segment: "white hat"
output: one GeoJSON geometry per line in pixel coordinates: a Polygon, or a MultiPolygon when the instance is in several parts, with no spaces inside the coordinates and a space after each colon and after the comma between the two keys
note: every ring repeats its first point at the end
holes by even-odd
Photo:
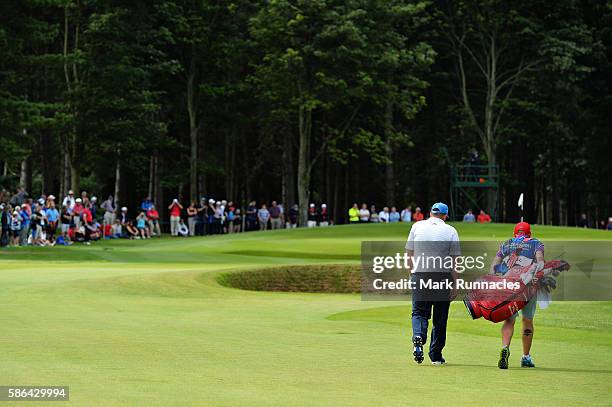
{"type": "Polygon", "coordinates": [[[326,208],[327,206],[324,202],[321,206],[322,208],[326,208]]]}
{"type": "Polygon", "coordinates": [[[309,207],[310,206],[311,207],[315,207],[315,204],[314,203],[310,203],[309,207]]]}
{"type": "Polygon", "coordinates": [[[82,199],[80,198],[76,198],[75,202],[80,203],[82,202],[82,199]]]}
{"type": "Polygon", "coordinates": [[[48,198],[50,200],[55,200],[56,199],[54,195],[49,195],[48,198]]]}
{"type": "Polygon", "coordinates": [[[18,215],[19,214],[18,211],[15,210],[13,213],[13,215],[18,215]]]}
{"type": "Polygon", "coordinates": [[[68,193],[70,195],[75,193],[71,190],[69,190],[68,193]]]}
{"type": "Polygon", "coordinates": [[[208,202],[212,204],[213,203],[215,203],[215,200],[211,198],[211,199],[208,200],[208,202]]]}
{"type": "Polygon", "coordinates": [[[15,208],[15,210],[19,211],[20,209],[21,211],[21,208],[18,204],[15,208]]]}
{"type": "Polygon", "coordinates": [[[125,206],[121,208],[122,213],[123,212],[126,212],[127,210],[127,206],[126,208],[125,206]]]}
{"type": "Polygon", "coordinates": [[[91,201],[96,202],[97,200],[97,196],[96,198],[95,196],[91,198],[91,201]]]}
{"type": "Polygon", "coordinates": [[[215,205],[219,205],[222,203],[220,201],[216,201],[215,204],[215,205]]]}
{"type": "Polygon", "coordinates": [[[45,202],[46,201],[42,198],[39,198],[38,201],[39,204],[44,204],[45,202]]]}

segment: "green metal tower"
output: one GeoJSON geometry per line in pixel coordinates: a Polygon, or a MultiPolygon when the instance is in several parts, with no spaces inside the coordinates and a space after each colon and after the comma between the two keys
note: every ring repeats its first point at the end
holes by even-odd
{"type": "Polygon", "coordinates": [[[472,209],[477,217],[479,209],[483,209],[489,214],[493,220],[497,220],[499,196],[499,167],[487,164],[480,165],[468,164],[457,164],[452,161],[446,149],[443,149],[450,167],[450,194],[451,198],[450,213],[451,220],[461,220],[468,209],[472,209]]]}

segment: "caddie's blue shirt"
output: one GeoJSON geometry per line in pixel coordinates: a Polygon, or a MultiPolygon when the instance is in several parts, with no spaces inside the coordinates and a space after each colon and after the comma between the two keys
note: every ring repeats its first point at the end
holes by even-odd
{"type": "Polygon", "coordinates": [[[520,266],[522,267],[530,265],[534,262],[538,251],[544,253],[544,244],[537,239],[524,236],[511,238],[501,244],[496,256],[502,258],[502,263],[496,267],[496,272],[504,274],[511,268],[514,266],[520,266]]]}

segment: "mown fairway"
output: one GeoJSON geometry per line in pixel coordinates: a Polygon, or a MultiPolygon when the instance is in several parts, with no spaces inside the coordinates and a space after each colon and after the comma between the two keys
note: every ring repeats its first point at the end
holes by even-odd
{"type": "MultiPolygon", "coordinates": [[[[95,243],[89,247],[9,249],[0,251],[0,385],[70,385],[71,401],[62,405],[89,406],[319,406],[494,405],[610,405],[612,390],[612,304],[604,303],[557,302],[537,314],[533,354],[538,368],[531,370],[519,369],[520,340],[513,341],[510,371],[499,371],[496,366],[500,342],[499,326],[483,320],[471,321],[461,303],[452,304],[445,367],[413,364],[409,336],[410,304],[394,302],[362,302],[359,295],[249,292],[219,286],[215,277],[222,271],[254,268],[275,264],[340,263],[358,262],[361,240],[404,240],[408,232],[407,225],[376,225],[242,234],[236,236],[95,243]]],[[[554,240],[612,239],[612,233],[564,228],[534,227],[534,233],[545,241],[554,240]]],[[[457,225],[461,239],[501,239],[509,236],[511,225],[457,225]]]]}

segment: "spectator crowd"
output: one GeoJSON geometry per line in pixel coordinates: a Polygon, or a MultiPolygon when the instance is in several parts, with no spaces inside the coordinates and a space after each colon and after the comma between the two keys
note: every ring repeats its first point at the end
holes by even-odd
{"type": "MultiPolygon", "coordinates": [[[[126,206],[119,207],[112,194],[99,204],[98,198],[83,191],[77,197],[71,189],[60,201],[53,195],[44,195],[36,199],[31,198],[23,188],[18,188],[13,196],[0,190],[0,246],[37,246],[70,245],[77,241],[86,244],[101,239],[148,239],[162,235],[162,224],[158,210],[150,197],[145,198],[135,212],[130,212],[126,206]]],[[[244,214],[232,201],[202,198],[198,201],[193,201],[186,205],[174,198],[168,207],[170,236],[200,236],[297,227],[299,214],[297,204],[286,210],[282,204],[272,201],[270,205],[262,204],[258,206],[256,201],[250,201],[244,214]]],[[[308,227],[324,227],[332,224],[326,204],[316,205],[312,202],[308,209],[308,227]]]]}
{"type": "MultiPolygon", "coordinates": [[[[18,188],[13,195],[0,190],[0,246],[37,246],[70,245],[77,241],[86,244],[101,239],[147,239],[162,236],[162,224],[159,211],[150,197],[146,197],[135,211],[130,211],[124,206],[119,207],[112,194],[99,204],[98,198],[83,191],[77,196],[71,189],[66,196],[59,200],[53,195],[43,195],[36,199],[31,198],[23,188],[18,188]]],[[[185,205],[177,199],[173,199],[168,208],[170,236],[198,236],[237,233],[248,231],[288,228],[298,227],[299,209],[297,205],[286,208],[275,200],[269,206],[265,203],[258,205],[256,201],[250,201],[243,212],[234,202],[203,197],[198,201],[192,201],[185,205]]],[[[348,211],[348,223],[378,223],[417,222],[429,216],[418,207],[407,206],[400,211],[396,206],[384,206],[380,212],[372,205],[354,203],[348,211]]],[[[310,203],[307,212],[307,227],[326,227],[334,224],[326,204],[310,203]]],[[[491,217],[482,209],[477,216],[469,209],[462,219],[467,223],[491,223],[491,217]]],[[[612,217],[606,223],[602,221],[598,226],[603,229],[612,230],[612,217]]],[[[586,225],[586,214],[581,217],[586,225]]]]}
{"type": "MultiPolygon", "coordinates": [[[[412,206],[407,206],[399,212],[396,206],[385,206],[381,211],[377,211],[376,206],[372,205],[368,208],[367,203],[362,203],[361,207],[355,202],[352,207],[348,210],[348,215],[349,223],[384,223],[407,222],[417,222],[428,218],[429,214],[424,214],[420,207],[415,207],[413,211],[412,206]]],[[[463,222],[472,223],[476,222],[481,223],[489,223],[492,221],[490,215],[486,214],[482,209],[477,217],[473,213],[470,208],[463,218],[463,222]]]]}

